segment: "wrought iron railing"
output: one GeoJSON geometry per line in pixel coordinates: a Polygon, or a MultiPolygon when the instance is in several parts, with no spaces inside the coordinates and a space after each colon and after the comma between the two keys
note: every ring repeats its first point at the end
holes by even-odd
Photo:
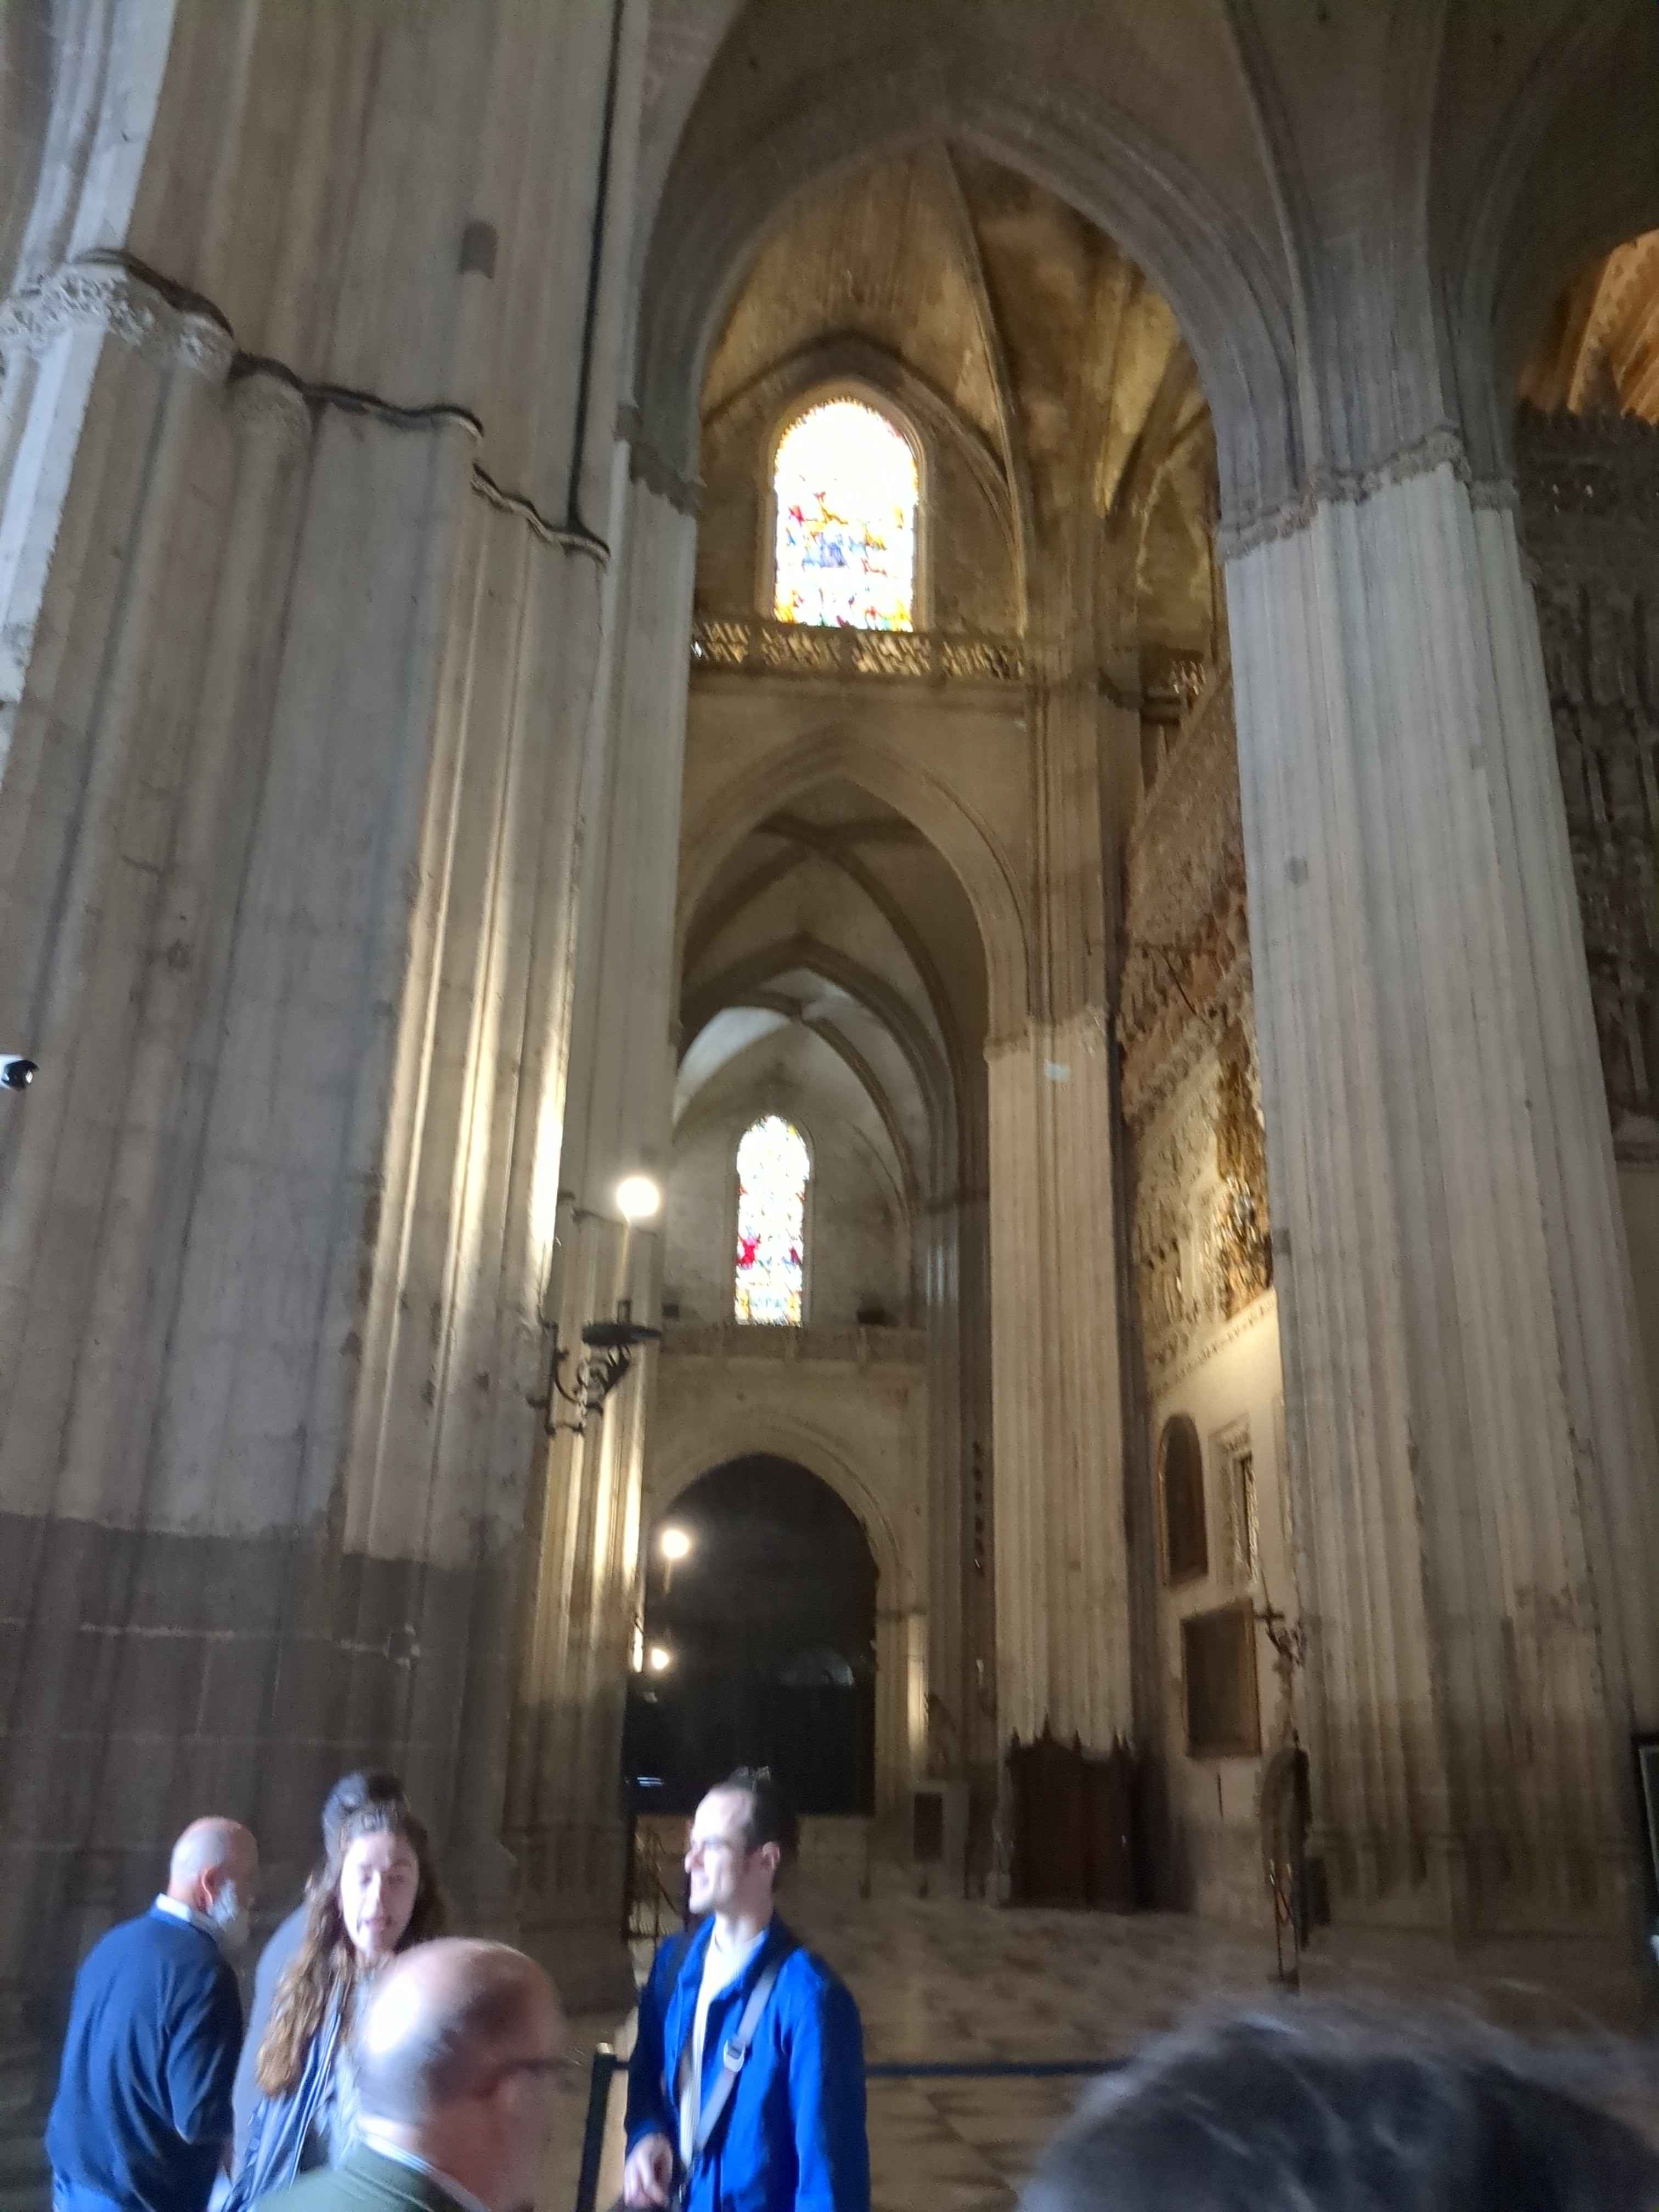
{"type": "Polygon", "coordinates": [[[694,617],[690,659],[694,671],[738,671],[827,678],[878,677],[927,681],[1021,682],[1024,674],[1024,652],[1018,639],[973,632],[909,631],[813,626],[782,622],[755,615],[700,614],[694,617]]]}
{"type": "Polygon", "coordinates": [[[659,1942],[672,1929],[684,1926],[687,1917],[685,1875],[680,1853],[668,1850],[659,1834],[640,1829],[635,1820],[629,1820],[623,1932],[625,1941],[659,1942]]]}

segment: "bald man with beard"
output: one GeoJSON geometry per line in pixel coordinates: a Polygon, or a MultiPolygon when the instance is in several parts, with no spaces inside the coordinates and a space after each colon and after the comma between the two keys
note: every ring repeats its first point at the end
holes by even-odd
{"type": "Polygon", "coordinates": [[[479,1941],[439,1939],[402,1954],[381,1977],[354,2039],[359,2140],[337,2168],[313,2172],[264,2203],[279,2212],[532,2212],[550,2135],[551,2078],[563,2064],[567,2031],[551,1983],[535,1963],[507,1946],[479,1941]]]}
{"type": "Polygon", "coordinates": [[[230,2143],[232,2091],[242,2031],[241,2000],[229,1957],[246,1943],[258,1875],[258,1847],[246,1827],[215,1816],[193,1821],[173,1848],[167,1887],[148,1911],[111,1929],[87,1956],[77,1975],[57,2094],[46,2132],[55,2212],[203,2212],[230,2143]]]}

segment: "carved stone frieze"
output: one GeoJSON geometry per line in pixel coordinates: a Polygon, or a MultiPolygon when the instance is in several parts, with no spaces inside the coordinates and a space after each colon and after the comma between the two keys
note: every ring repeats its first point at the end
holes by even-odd
{"type": "Polygon", "coordinates": [[[1131,1235],[1139,1334],[1148,1373],[1155,1389],[1166,1383],[1273,1286],[1273,1262],[1264,1135],[1257,1075],[1231,681],[1224,675],[1203,694],[1145,797],[1131,832],[1126,861],[1126,957],[1117,1018],[1134,1176],[1131,1235]]]}
{"type": "Polygon", "coordinates": [[[1367,465],[1345,468],[1322,462],[1311,471],[1297,496],[1270,507],[1241,510],[1228,516],[1217,533],[1217,554],[1224,562],[1240,558],[1266,544],[1291,538],[1310,526],[1321,506],[1359,503],[1389,488],[1446,466],[1468,488],[1475,505],[1513,507],[1516,500],[1516,487],[1507,480],[1475,477],[1461,432],[1451,424],[1434,425],[1420,437],[1367,465]]]}
{"type": "Polygon", "coordinates": [[[71,330],[99,329],[161,368],[182,367],[216,383],[226,378],[235,356],[234,337],[221,319],[210,310],[119,256],[94,253],[64,265],[13,293],[0,307],[0,355],[39,356],[71,330]]]}
{"type": "Polygon", "coordinates": [[[1264,1127],[1251,1040],[1243,1022],[1235,1017],[1223,1033],[1218,1045],[1215,1129],[1217,1171],[1222,1188],[1221,1201],[1212,1213],[1212,1263],[1222,1316],[1230,1319],[1272,1286],[1273,1264],[1264,1127]]]}
{"type": "Polygon", "coordinates": [[[738,671],[830,678],[872,676],[943,681],[1019,683],[1026,673],[1024,650],[1019,639],[968,632],[897,631],[799,624],[751,615],[698,613],[694,619],[690,658],[695,671],[738,671]]]}
{"type": "Polygon", "coordinates": [[[1224,676],[1205,692],[1146,795],[1131,832],[1126,861],[1126,957],[1119,992],[1118,1034],[1122,1054],[1124,1110],[1132,1127],[1142,1122],[1188,1073],[1220,1022],[1242,1009],[1249,994],[1249,937],[1231,678],[1224,676]]]}
{"type": "Polygon", "coordinates": [[[1167,1385],[1178,1370],[1273,1287],[1273,1268],[1265,1152],[1251,1023],[1243,1013],[1218,1035],[1213,1031],[1184,1079],[1133,1137],[1131,1237],[1137,1317],[1147,1372],[1155,1389],[1167,1385]]]}

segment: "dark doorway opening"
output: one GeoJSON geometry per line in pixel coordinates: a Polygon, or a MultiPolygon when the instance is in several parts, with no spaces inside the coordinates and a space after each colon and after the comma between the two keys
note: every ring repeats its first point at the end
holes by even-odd
{"type": "Polygon", "coordinates": [[[874,1806],[874,1656],[877,1570],[860,1522],[828,1486],[795,1462],[768,1455],[732,1460],[697,1480],[648,1532],[642,1667],[631,1684],[624,1750],[625,1776],[635,1809],[690,1814],[709,1785],[741,1764],[769,1766],[804,1815],[870,1814],[874,1806]]]}

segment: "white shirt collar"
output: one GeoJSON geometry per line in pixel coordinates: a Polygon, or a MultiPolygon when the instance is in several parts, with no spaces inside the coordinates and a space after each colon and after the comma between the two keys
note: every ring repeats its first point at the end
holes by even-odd
{"type": "Polygon", "coordinates": [[[359,2137],[364,2146],[378,2155],[392,2160],[434,2181],[466,2212],[491,2212],[481,2200],[451,2176],[416,2153],[383,2138],[376,2130],[373,2120],[359,2120],[359,2137]]]}
{"type": "Polygon", "coordinates": [[[155,1909],[169,1917],[196,1928],[210,1937],[218,1945],[222,1946],[222,1931],[210,1917],[197,1910],[164,1893],[155,1898],[155,1909]]]}

